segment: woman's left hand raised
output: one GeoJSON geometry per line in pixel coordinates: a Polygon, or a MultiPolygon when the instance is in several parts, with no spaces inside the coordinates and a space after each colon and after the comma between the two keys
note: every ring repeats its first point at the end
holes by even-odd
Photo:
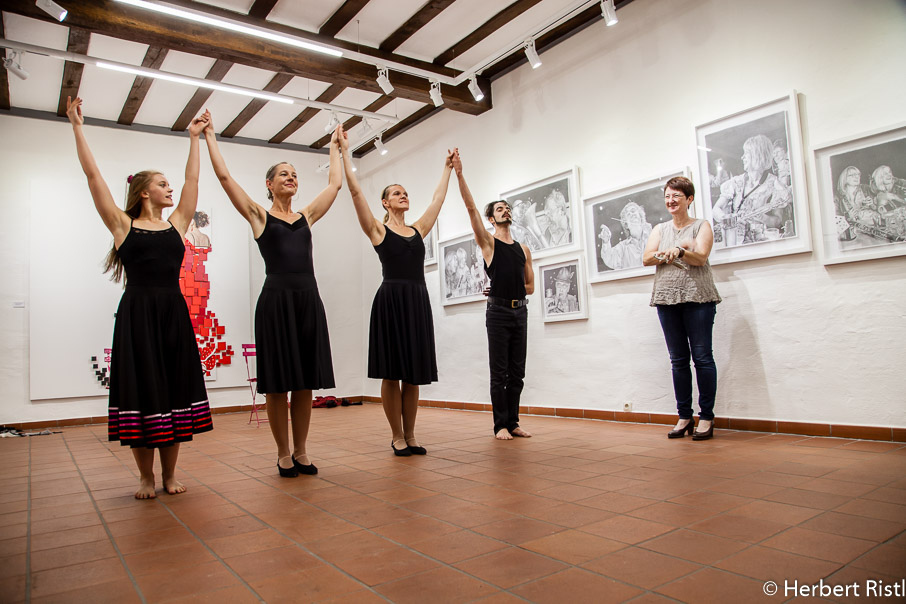
{"type": "Polygon", "coordinates": [[[193,119],[188,128],[189,134],[194,137],[200,136],[200,135],[210,122],[211,116],[209,111],[205,109],[205,112],[198,117],[193,119]]]}

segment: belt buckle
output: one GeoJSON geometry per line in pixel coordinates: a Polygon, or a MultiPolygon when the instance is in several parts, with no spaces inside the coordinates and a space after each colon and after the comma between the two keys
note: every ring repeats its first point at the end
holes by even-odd
{"type": "Polygon", "coordinates": [[[520,301],[518,300],[511,300],[511,309],[515,309],[519,307],[518,305],[520,301]]]}

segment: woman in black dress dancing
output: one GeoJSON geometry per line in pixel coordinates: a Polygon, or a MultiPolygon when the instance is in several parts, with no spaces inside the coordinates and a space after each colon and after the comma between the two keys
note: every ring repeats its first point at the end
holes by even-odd
{"type": "Polygon", "coordinates": [[[212,124],[209,120],[204,132],[214,171],[233,205],[249,223],[265,263],[266,279],[256,307],[255,320],[258,391],[265,394],[269,424],[278,449],[278,473],[284,477],[296,477],[299,473],[312,475],[318,472],[305,451],[312,406],[312,390],[335,387],[326,315],[317,287],[313,266],[311,228],[330,209],[341,187],[342,179],[338,141],[339,129],[335,130],[330,143],[329,185],[299,212],[292,211],[292,199],[297,194],[298,180],[295,169],[290,163],[278,163],[267,170],[265,184],[272,204],[269,210],[254,202],[231,176],[217,144],[212,124]],[[287,425],[287,393],[290,393],[291,419],[293,443],[290,449],[287,425]]]}
{"type": "Polygon", "coordinates": [[[425,237],[433,227],[445,198],[452,169],[453,152],[448,152],[441,178],[429,206],[420,219],[411,226],[405,225],[404,216],[409,207],[408,193],[400,184],[386,186],[381,196],[381,202],[387,213],[382,224],[372,214],[352,168],[347,139],[344,134],[340,139],[346,177],[360,226],[375,248],[382,265],[383,281],[375,296],[371,312],[368,363],[368,377],[382,380],[381,393],[382,405],[392,431],[392,448],[396,456],[425,455],[426,449],[418,444],[414,434],[420,385],[438,381],[432,314],[424,277],[425,237]]]}
{"type": "Polygon", "coordinates": [[[134,494],[137,499],[155,498],[154,449],[159,450],[164,489],[171,494],[185,492],[185,487],[174,477],[180,442],[192,440],[193,434],[212,430],[212,425],[200,358],[187,306],[179,287],[179,272],[185,250],[183,238],[194,215],[198,194],[199,158],[199,136],[209,119],[207,112],[189,125],[190,149],[179,203],[166,222],[162,217],[162,210],[173,206],[172,189],[162,173],[145,170],[130,177],[125,211],[118,208],[94,160],[83,131],[82,100],[67,98],[67,115],[73,127],[79,161],[86,176],[95,207],[115,240],[105,268],[113,273],[113,280],[120,281],[125,270],[125,291],[117,310],[112,349],[108,433],[109,440],[131,446],[140,475],[140,489],[134,494]]]}

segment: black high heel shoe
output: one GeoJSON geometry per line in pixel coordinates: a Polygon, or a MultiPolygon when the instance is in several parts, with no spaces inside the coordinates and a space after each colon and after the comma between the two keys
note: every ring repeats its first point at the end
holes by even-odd
{"type": "Polygon", "coordinates": [[[393,451],[395,456],[406,457],[411,456],[412,452],[408,446],[402,449],[397,449],[394,445],[392,440],[391,447],[393,451]]]}
{"type": "Polygon", "coordinates": [[[288,468],[284,468],[280,466],[278,461],[277,466],[278,470],[281,477],[298,477],[299,473],[295,466],[288,468]]]}
{"type": "Polygon", "coordinates": [[[298,473],[306,475],[316,475],[318,471],[317,467],[313,463],[308,465],[304,465],[299,463],[293,456],[292,459],[294,468],[298,473]]]}
{"type": "Polygon", "coordinates": [[[714,421],[712,418],[711,424],[708,430],[703,432],[695,431],[692,435],[692,441],[698,441],[710,439],[713,437],[714,425],[714,421]]]}
{"type": "Polygon", "coordinates": [[[694,418],[689,418],[688,424],[682,428],[678,429],[671,430],[668,434],[668,438],[672,439],[679,438],[683,438],[686,433],[694,437],[694,433],[695,423],[694,418]]]}

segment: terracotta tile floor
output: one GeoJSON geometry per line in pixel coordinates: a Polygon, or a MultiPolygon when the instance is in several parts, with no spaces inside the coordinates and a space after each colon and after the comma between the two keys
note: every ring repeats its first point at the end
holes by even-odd
{"type": "Polygon", "coordinates": [[[897,586],[906,574],[906,447],[900,444],[722,431],[712,441],[667,440],[667,427],[532,416],[522,422],[537,436],[503,443],[491,438],[490,414],[427,408],[419,411],[420,440],[430,450],[426,457],[396,458],[390,453],[388,428],[377,404],[314,411],[309,450],[321,473],[317,477],[278,478],[269,427],[248,425],[246,414],[215,416],[216,429],[183,446],[178,467],[188,493],[139,502],[131,497],[138,479],[129,449],[106,442],[106,426],[76,427],[51,436],[0,439],[0,602],[262,602],[651,602],[781,602],[797,599],[783,593],[784,582],[841,584],[874,580],[897,586]],[[778,582],[781,592],[772,598],[762,593],[765,580],[778,582]]]}

